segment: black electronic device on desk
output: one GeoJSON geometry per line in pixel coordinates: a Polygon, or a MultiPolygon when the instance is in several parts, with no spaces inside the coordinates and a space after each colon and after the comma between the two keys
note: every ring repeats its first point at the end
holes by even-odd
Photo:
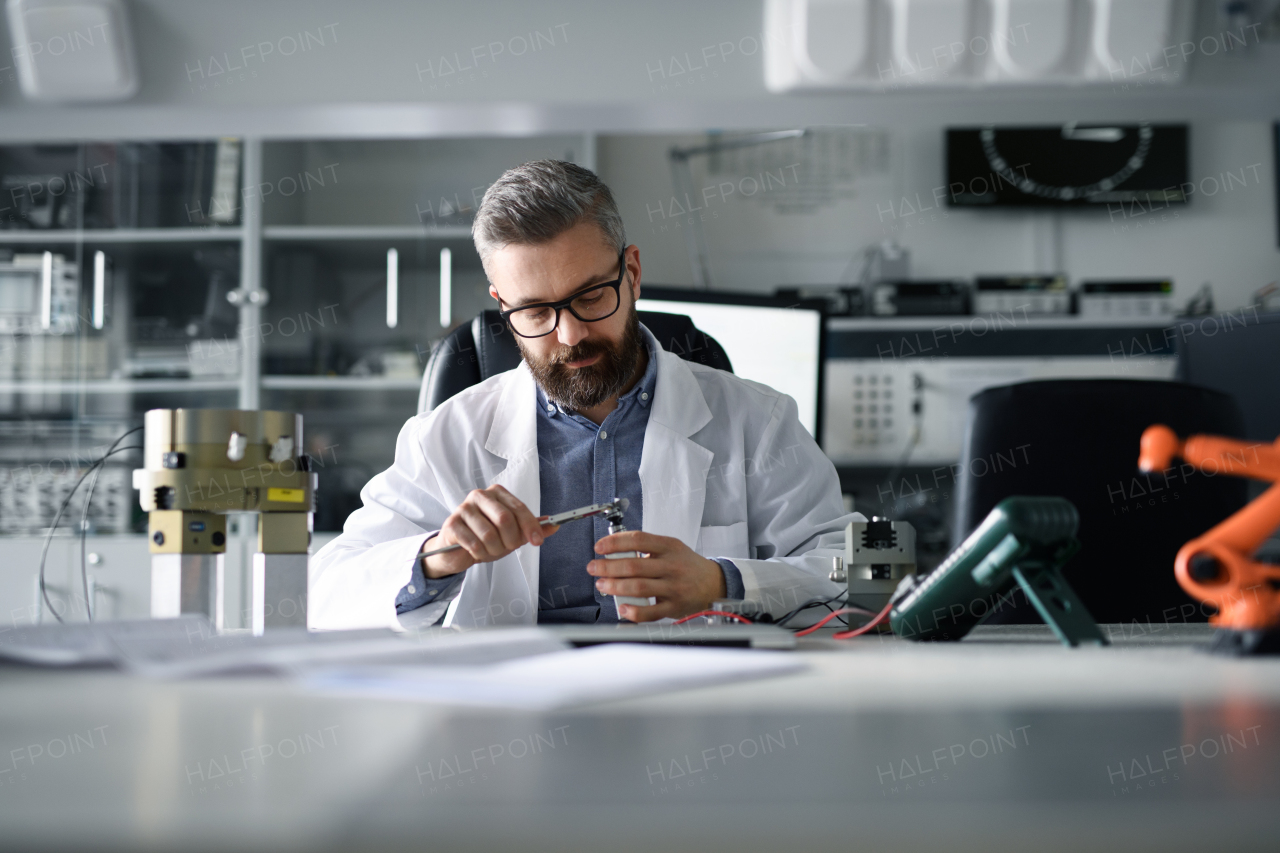
{"type": "Polygon", "coordinates": [[[877,316],[940,316],[969,315],[971,307],[969,287],[966,283],[952,280],[886,280],[872,284],[869,305],[869,314],[877,316]]]}
{"type": "Polygon", "coordinates": [[[706,619],[699,618],[686,621],[637,623],[620,623],[616,625],[562,624],[541,626],[576,648],[619,642],[664,645],[706,646],[786,650],[796,646],[796,634],[782,627],[770,624],[708,624],[706,619]]]}
{"type": "Polygon", "coordinates": [[[980,276],[975,280],[974,313],[979,314],[999,313],[1021,314],[1024,319],[1030,314],[1043,315],[1066,315],[1071,313],[1072,302],[1066,276],[1059,275],[1028,275],[980,276]]]}
{"type": "Polygon", "coordinates": [[[1075,537],[1079,519],[1075,506],[1059,497],[1011,497],[999,502],[981,525],[935,570],[921,580],[909,575],[894,594],[889,622],[895,634],[910,640],[958,640],[1020,590],[1064,645],[1109,644],[1094,620],[1059,571],[1080,546],[1075,537]]]}

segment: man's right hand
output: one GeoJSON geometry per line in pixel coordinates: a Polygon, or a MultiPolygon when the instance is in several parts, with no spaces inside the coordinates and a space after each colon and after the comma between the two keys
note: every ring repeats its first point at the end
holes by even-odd
{"type": "Polygon", "coordinates": [[[494,561],[506,556],[527,543],[540,546],[545,538],[558,530],[558,525],[540,524],[525,504],[499,484],[480,490],[473,490],[443,524],[439,533],[426,541],[420,551],[429,551],[455,544],[461,545],[460,549],[424,558],[424,573],[429,578],[437,578],[461,572],[477,563],[494,561]]]}

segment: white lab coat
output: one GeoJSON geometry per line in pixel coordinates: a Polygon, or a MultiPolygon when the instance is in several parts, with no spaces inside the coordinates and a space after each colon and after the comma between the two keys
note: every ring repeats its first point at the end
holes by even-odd
{"type": "MultiPolygon", "coordinates": [[[[678,538],[703,556],[730,558],[741,572],[746,595],[779,616],[812,597],[836,595],[840,588],[827,579],[833,557],[843,555],[845,524],[864,517],[845,513],[835,468],[799,422],[795,400],[763,385],[659,351],[656,383],[639,466],[643,503],[643,531],[678,538]]],[[[311,561],[310,624],[316,628],[400,627],[393,600],[408,580],[426,534],[437,530],[471,490],[500,483],[539,516],[540,492],[535,382],[524,363],[450,398],[432,412],[409,419],[399,434],[394,464],[362,489],[363,507],[350,514],[342,534],[319,551],[311,561]]],[[[536,623],[539,582],[539,548],[527,544],[503,559],[470,567],[444,621],[458,627],[536,623]]]]}

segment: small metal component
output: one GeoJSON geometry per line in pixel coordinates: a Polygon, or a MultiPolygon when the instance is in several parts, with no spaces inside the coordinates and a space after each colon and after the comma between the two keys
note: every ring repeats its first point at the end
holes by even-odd
{"type": "Polygon", "coordinates": [[[188,613],[206,615],[219,631],[224,625],[223,591],[224,587],[224,554],[216,553],[153,553],[151,583],[151,618],[175,618],[188,613]]]}
{"type": "Polygon", "coordinates": [[[294,448],[294,442],[292,436],[285,435],[278,438],[269,451],[268,458],[272,463],[280,463],[292,457],[294,448]]]}
{"type": "Polygon", "coordinates": [[[847,580],[847,575],[844,566],[843,558],[839,557],[833,557],[833,567],[829,574],[829,580],[836,583],[845,583],[847,580]]]}
{"type": "MultiPolygon", "coordinates": [[[[609,536],[628,530],[623,522],[624,512],[628,505],[628,501],[624,497],[612,501],[612,508],[604,513],[609,523],[608,532],[609,536]]],[[[625,605],[642,607],[656,605],[656,597],[614,596],[615,608],[625,605]]],[[[609,560],[641,558],[647,558],[650,554],[643,552],[631,551],[629,552],[616,552],[604,555],[604,559],[609,560]]]]}
{"type": "Polygon", "coordinates": [[[234,430],[229,438],[226,455],[228,460],[235,462],[241,462],[244,458],[248,440],[246,436],[234,430]]]}
{"type": "Polygon", "coordinates": [[[179,452],[165,452],[162,457],[162,466],[166,469],[181,469],[185,467],[186,461],[186,454],[179,452]]]}
{"type": "Polygon", "coordinates": [[[226,295],[227,301],[233,305],[239,306],[246,302],[251,305],[262,307],[269,303],[270,297],[268,292],[260,289],[247,291],[242,288],[230,291],[226,295]]]}
{"type": "MultiPolygon", "coordinates": [[[[720,599],[712,602],[708,610],[735,614],[754,621],[766,612],[759,602],[752,600],[730,599],[720,599]]],[[[742,624],[740,621],[723,616],[715,615],[709,615],[702,617],[708,625],[742,624]]]]}
{"type": "Polygon", "coordinates": [[[845,553],[843,561],[843,579],[837,580],[833,570],[831,580],[848,585],[850,603],[877,612],[883,608],[900,580],[916,572],[915,531],[911,524],[877,516],[866,522],[851,522],[845,530],[845,553]]]}
{"type": "Polygon", "coordinates": [[[261,513],[258,522],[258,551],[265,554],[299,553],[306,554],[308,545],[310,514],[303,512],[291,513],[287,512],[261,513]]]}
{"type": "Polygon", "coordinates": [[[156,510],[149,514],[148,521],[152,544],[149,549],[152,554],[171,553],[196,554],[207,553],[222,553],[225,549],[214,541],[212,533],[222,533],[225,544],[225,516],[211,513],[176,510],[156,510]]]}
{"type": "Polygon", "coordinates": [[[866,525],[862,532],[862,543],[865,548],[882,550],[897,547],[897,538],[893,528],[893,523],[887,518],[875,516],[866,525]]]}
{"type": "MultiPolygon", "coordinates": [[[[308,603],[307,573],[308,557],[306,553],[259,553],[253,555],[250,601],[251,628],[254,635],[261,635],[267,628],[288,627],[306,627],[308,603]]],[[[272,514],[263,514],[261,521],[270,518],[272,514]]]]}
{"type": "MultiPolygon", "coordinates": [[[[617,524],[621,524],[622,514],[630,504],[626,498],[616,498],[612,501],[601,504],[594,504],[546,517],[540,522],[544,525],[554,524],[559,525],[567,522],[604,514],[610,521],[610,533],[615,532],[615,518],[617,524]]],[[[460,549],[461,545],[456,544],[426,552],[420,553],[418,557],[423,558],[460,549]]]]}

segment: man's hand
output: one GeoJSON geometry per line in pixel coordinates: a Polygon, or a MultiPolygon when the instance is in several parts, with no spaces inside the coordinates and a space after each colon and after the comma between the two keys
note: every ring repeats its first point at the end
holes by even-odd
{"type": "Polygon", "coordinates": [[[596,587],[604,594],[637,597],[657,597],[656,605],[640,607],[622,604],[618,617],[635,622],[646,622],[668,617],[680,617],[706,609],[713,601],[727,594],[723,571],[719,564],[698,554],[678,539],[637,531],[627,531],[606,536],[596,542],[595,551],[600,554],[635,551],[650,553],[649,558],[596,559],[587,564],[587,572],[597,578],[596,587]]]}
{"type": "Polygon", "coordinates": [[[494,561],[506,556],[527,543],[540,546],[545,538],[558,530],[558,525],[539,524],[525,504],[499,484],[470,492],[462,503],[446,520],[439,533],[426,541],[420,551],[428,551],[460,543],[461,549],[425,558],[424,574],[430,578],[437,578],[461,572],[477,563],[494,561]]]}

